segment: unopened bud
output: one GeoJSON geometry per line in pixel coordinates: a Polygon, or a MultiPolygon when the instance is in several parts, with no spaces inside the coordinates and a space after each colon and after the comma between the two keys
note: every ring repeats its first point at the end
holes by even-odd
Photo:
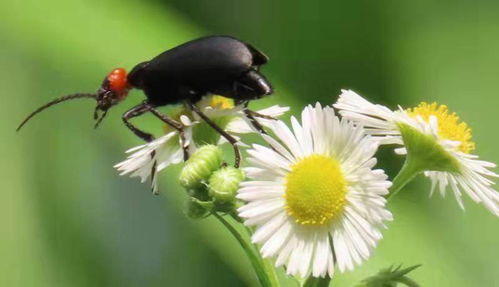
{"type": "Polygon", "coordinates": [[[221,149],[216,146],[212,145],[206,145],[201,147],[195,152],[192,155],[186,162],[180,174],[179,179],[182,186],[188,189],[197,189],[203,186],[203,183],[207,181],[212,173],[216,170],[220,168],[222,161],[222,153],[221,149]]]}
{"type": "Polygon", "coordinates": [[[243,172],[239,169],[232,167],[223,167],[213,173],[209,179],[208,190],[209,196],[213,198],[217,202],[230,202],[234,201],[240,183],[245,177],[243,172]]]}

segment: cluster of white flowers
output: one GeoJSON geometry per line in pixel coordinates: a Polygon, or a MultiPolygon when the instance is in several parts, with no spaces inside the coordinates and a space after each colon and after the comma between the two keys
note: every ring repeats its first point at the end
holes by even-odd
{"type": "MultiPolygon", "coordinates": [[[[393,217],[386,207],[387,196],[401,186],[395,179],[393,188],[384,171],[375,168],[378,146],[384,144],[400,145],[394,150],[399,154],[408,156],[405,163],[412,162],[412,175],[423,173],[432,180],[431,192],[438,188],[443,195],[449,187],[463,208],[462,194],[466,194],[475,201],[481,203],[494,214],[499,216],[499,195],[493,187],[491,178],[499,175],[489,170],[496,165],[481,160],[470,152],[474,149],[470,128],[444,106],[422,103],[417,108],[392,110],[380,105],[373,104],[350,90],[344,90],[334,106],[308,106],[301,112],[301,121],[291,116],[291,128],[279,120],[261,120],[269,133],[262,136],[267,146],[256,144],[243,146],[248,147],[245,170],[246,180],[240,183],[237,198],[245,204],[236,211],[246,226],[255,226],[252,242],[258,244],[262,257],[275,259],[275,266],[285,266],[288,274],[303,277],[332,277],[336,266],[339,271],[350,270],[368,258],[382,236],[381,231],[393,217]],[[339,111],[340,118],[332,107],[339,111]]],[[[153,164],[157,164],[156,173],[169,165],[183,161],[177,131],[170,131],[153,142],[130,150],[133,154],[125,161],[116,166],[122,173],[141,177],[143,181],[150,176],[153,164]]],[[[213,105],[213,99],[200,106],[211,119],[225,117],[223,128],[231,134],[255,132],[242,112],[242,108],[221,102],[213,105]]],[[[186,127],[186,139],[192,149],[205,142],[197,140],[195,128],[203,122],[191,115],[183,114],[179,118],[186,127]]],[[[273,117],[281,116],[288,108],[275,106],[258,112],[273,117]]]]}

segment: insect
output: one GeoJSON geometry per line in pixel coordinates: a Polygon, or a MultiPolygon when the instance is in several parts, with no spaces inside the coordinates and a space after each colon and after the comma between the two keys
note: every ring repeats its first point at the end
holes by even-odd
{"type": "Polygon", "coordinates": [[[36,114],[49,107],[65,101],[83,98],[89,98],[97,100],[97,105],[94,111],[95,127],[97,128],[111,107],[123,101],[131,89],[140,89],[145,93],[146,100],[124,113],[122,117],[123,123],[137,136],[147,142],[154,140],[153,135],[138,128],[129,120],[149,112],[173,128],[177,130],[181,139],[184,152],[184,159],[188,158],[188,147],[184,143],[184,128],[181,123],[158,111],[157,107],[174,104],[183,103],[224,137],[233,147],[235,154],[235,166],[239,167],[240,155],[237,144],[237,140],[209,119],[195,104],[206,94],[217,94],[233,99],[244,106],[244,112],[254,127],[261,132],[265,132],[255,117],[267,117],[248,109],[248,102],[272,93],[273,89],[268,80],[259,72],[260,66],[265,64],[268,60],[267,56],[251,45],[229,36],[209,36],[191,41],[166,51],[152,59],[138,64],[127,74],[126,70],[122,68],[114,69],[107,75],[96,93],[81,93],[64,96],[56,99],[40,107],[27,116],[17,129],[17,132],[36,114]]]}

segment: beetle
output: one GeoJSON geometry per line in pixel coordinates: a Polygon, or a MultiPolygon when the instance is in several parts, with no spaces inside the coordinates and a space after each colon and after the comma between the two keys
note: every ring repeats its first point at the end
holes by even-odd
{"type": "Polygon", "coordinates": [[[235,100],[237,104],[243,104],[245,114],[256,129],[261,132],[266,133],[255,117],[266,117],[248,109],[248,102],[273,93],[272,85],[259,71],[261,66],[268,62],[269,57],[251,45],[231,36],[209,36],[193,40],[166,51],[150,60],[137,64],[128,74],[124,68],[113,69],[105,78],[96,93],[81,93],[64,96],[56,99],[40,107],[27,116],[18,127],[17,132],[36,114],[53,105],[69,100],[83,98],[91,98],[97,100],[97,105],[94,111],[95,127],[97,128],[111,107],[121,103],[127,96],[131,89],[137,89],[142,90],[146,97],[144,101],[124,113],[122,119],[125,125],[137,136],[147,142],[154,140],[153,135],[138,128],[129,121],[133,118],[149,112],[179,132],[184,152],[184,161],[189,157],[188,148],[185,144],[183,127],[181,123],[160,112],[157,108],[161,106],[183,103],[224,137],[233,147],[235,155],[235,167],[239,166],[240,156],[237,144],[237,140],[214,123],[195,104],[206,94],[218,94],[235,100]]]}

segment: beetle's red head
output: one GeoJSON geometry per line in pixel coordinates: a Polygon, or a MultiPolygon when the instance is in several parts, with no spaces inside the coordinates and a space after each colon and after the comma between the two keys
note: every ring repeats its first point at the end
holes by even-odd
{"type": "Polygon", "coordinates": [[[111,71],[106,77],[97,93],[97,105],[95,111],[94,118],[99,121],[95,124],[98,125],[105,115],[108,109],[113,106],[125,99],[128,94],[130,87],[127,81],[127,73],[125,69],[121,68],[116,68],[111,71]],[[98,109],[104,112],[99,119],[98,113],[98,109]]]}
{"type": "Polygon", "coordinates": [[[97,127],[105,116],[109,108],[119,103],[127,96],[131,86],[127,80],[127,73],[125,69],[121,68],[114,69],[107,75],[97,93],[93,94],[87,93],[82,93],[67,95],[56,99],[38,108],[24,119],[22,123],[18,126],[17,130],[20,130],[25,123],[35,115],[45,109],[56,104],[70,100],[82,98],[92,98],[97,101],[97,105],[94,111],[94,117],[96,121],[95,127],[97,127]],[[99,110],[103,112],[99,117],[98,113],[99,110]]]}

